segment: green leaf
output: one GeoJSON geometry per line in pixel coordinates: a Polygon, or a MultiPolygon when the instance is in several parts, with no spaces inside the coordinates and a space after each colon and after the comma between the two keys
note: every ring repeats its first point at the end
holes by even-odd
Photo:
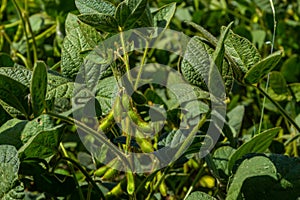
{"type": "Polygon", "coordinates": [[[237,137],[240,131],[240,127],[241,128],[244,115],[245,111],[245,107],[243,105],[239,105],[237,106],[229,112],[227,114],[229,121],[228,119],[228,123],[233,130],[235,134],[234,133],[234,137],[237,137]]]}
{"type": "Polygon", "coordinates": [[[48,99],[57,98],[71,98],[73,94],[74,86],[75,83],[70,81],[70,80],[60,76],[51,74],[48,74],[48,84],[46,97],[47,101],[48,99]]]}
{"type": "Polygon", "coordinates": [[[37,158],[44,159],[49,157],[53,155],[58,152],[58,148],[62,133],[62,125],[58,125],[60,126],[55,127],[52,129],[41,131],[37,134],[31,137],[26,143],[19,151],[21,155],[21,158],[25,159],[26,158],[37,158]]]}
{"type": "Polygon", "coordinates": [[[207,83],[210,65],[211,56],[208,54],[208,50],[210,47],[203,42],[201,40],[199,37],[195,36],[189,42],[183,58],[181,67],[182,73],[185,79],[191,83],[200,87],[202,87],[206,88],[206,83],[207,83]]]}
{"type": "Polygon", "coordinates": [[[4,75],[0,75],[0,99],[2,100],[9,105],[15,108],[21,112],[26,116],[30,115],[29,114],[28,111],[28,99],[27,99],[29,92],[29,88],[18,82],[4,75]]]}
{"type": "Polygon", "coordinates": [[[124,29],[127,29],[131,27],[137,22],[144,13],[147,5],[147,0],[125,0],[119,4],[116,11],[115,16],[118,22],[119,26],[120,26],[124,29]]]}
{"type": "Polygon", "coordinates": [[[77,16],[71,13],[68,13],[67,17],[65,21],[65,29],[67,36],[69,33],[70,35],[72,31],[80,26],[79,20],[77,16]]]}
{"type": "Polygon", "coordinates": [[[229,176],[228,166],[229,158],[236,150],[233,148],[229,146],[223,146],[219,148],[214,152],[213,157],[212,159],[220,175],[222,174],[225,175],[229,176]]]}
{"type": "Polygon", "coordinates": [[[19,168],[20,162],[18,157],[18,153],[15,147],[8,145],[0,145],[0,199],[6,200],[10,199],[12,200],[19,199],[23,199],[25,195],[23,187],[19,186],[17,182],[19,168]]]}
{"type": "Polygon", "coordinates": [[[102,38],[98,32],[92,27],[82,23],[77,27],[76,25],[70,34],[69,34],[64,38],[62,50],[62,56],[61,65],[62,73],[65,77],[73,79],[75,79],[76,76],[79,70],[83,63],[84,58],[81,54],[81,52],[86,51],[93,50],[97,44],[98,45],[102,40],[102,38]]]}
{"type": "Polygon", "coordinates": [[[185,199],[188,200],[216,200],[215,198],[203,192],[197,191],[192,193],[185,199]]]}
{"type": "Polygon", "coordinates": [[[234,60],[239,68],[244,74],[248,72],[248,70],[252,68],[258,61],[260,61],[261,57],[258,51],[254,45],[248,40],[245,38],[233,33],[234,32],[230,31],[228,36],[225,41],[225,45],[226,53],[227,54],[234,60]]]}
{"type": "Polygon", "coordinates": [[[273,139],[278,133],[281,128],[277,128],[279,127],[275,128],[269,129],[263,132],[258,134],[252,138],[251,139],[251,140],[245,143],[241,146],[229,157],[228,169],[230,173],[236,161],[243,157],[245,155],[251,153],[261,153],[265,152],[270,145],[273,139]]]}
{"type": "Polygon", "coordinates": [[[266,75],[272,70],[274,69],[280,60],[282,56],[282,52],[280,51],[278,51],[270,55],[254,65],[246,74],[244,78],[244,82],[251,84],[258,83],[260,79],[264,77],[266,75]]]}
{"type": "Polygon", "coordinates": [[[95,89],[95,94],[96,98],[99,102],[102,110],[102,112],[105,116],[112,108],[112,104],[114,101],[115,97],[117,93],[117,83],[115,77],[111,76],[103,79],[99,81],[95,89]]]}
{"type": "Polygon", "coordinates": [[[0,68],[0,74],[3,75],[4,75],[16,81],[17,81],[25,86],[29,88],[30,86],[32,75],[32,71],[29,70],[25,68],[7,67],[3,68],[0,68]]]}
{"type": "Polygon", "coordinates": [[[291,90],[293,93],[295,97],[297,102],[299,102],[300,100],[300,83],[292,83],[294,84],[290,84],[289,86],[291,89],[291,90]]]}
{"type": "Polygon", "coordinates": [[[30,88],[31,99],[32,107],[34,114],[35,117],[39,116],[42,113],[45,108],[45,99],[47,88],[47,68],[44,62],[38,60],[34,67],[33,72],[30,88]]]}
{"type": "Polygon", "coordinates": [[[300,56],[298,55],[293,55],[287,59],[282,65],[282,66],[280,70],[283,75],[284,76],[286,81],[290,83],[295,83],[300,82],[300,56]]]}
{"type": "Polygon", "coordinates": [[[255,177],[270,178],[277,180],[276,171],[276,169],[272,162],[271,162],[269,158],[262,156],[255,156],[255,157],[248,159],[244,160],[241,164],[237,170],[236,174],[234,175],[232,183],[230,185],[227,195],[226,200],[234,200],[241,199],[241,195],[240,192],[242,188],[244,181],[251,178],[255,177]]]}
{"type": "Polygon", "coordinates": [[[78,16],[79,19],[83,22],[97,29],[98,30],[105,32],[117,32],[118,30],[118,23],[116,19],[113,16],[105,14],[100,14],[96,13],[98,14],[83,14],[78,16]]]}
{"type": "Polygon", "coordinates": [[[75,0],[76,7],[77,7],[81,14],[90,14],[101,13],[109,15],[113,15],[115,11],[115,6],[111,3],[107,1],[97,0],[75,0]]]}
{"type": "Polygon", "coordinates": [[[8,54],[4,53],[1,52],[0,55],[0,67],[12,67],[14,66],[14,62],[13,61],[8,54]]]}
{"type": "Polygon", "coordinates": [[[52,130],[54,126],[54,124],[51,120],[51,118],[47,115],[42,115],[40,116],[34,120],[30,121],[17,119],[15,118],[8,121],[0,127],[0,144],[7,144],[15,146],[18,149],[24,144],[32,137],[38,134],[39,134],[39,132],[48,130],[52,130]]]}
{"type": "Polygon", "coordinates": [[[154,14],[153,12],[154,27],[158,27],[167,28],[169,25],[175,13],[176,7],[176,3],[171,3],[162,7],[157,11],[154,14]]]}

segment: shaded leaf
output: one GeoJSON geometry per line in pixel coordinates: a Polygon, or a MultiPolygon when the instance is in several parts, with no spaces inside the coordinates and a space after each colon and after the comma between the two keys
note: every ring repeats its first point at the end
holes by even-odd
{"type": "Polygon", "coordinates": [[[241,146],[231,155],[229,159],[228,168],[229,172],[231,171],[236,161],[241,158],[245,155],[251,153],[261,153],[265,152],[270,145],[273,139],[278,133],[280,129],[279,127],[275,128],[269,129],[263,132],[258,134],[255,136],[249,141],[245,143],[241,146]]]}
{"type": "Polygon", "coordinates": [[[197,191],[192,193],[185,199],[188,200],[216,200],[215,198],[203,192],[197,191]]]}
{"type": "Polygon", "coordinates": [[[257,63],[246,73],[244,78],[244,82],[251,84],[253,84],[259,82],[259,80],[269,73],[270,71],[274,69],[280,60],[282,55],[282,51],[278,51],[274,53],[263,59],[257,63]]]}
{"type": "Polygon", "coordinates": [[[228,166],[229,158],[236,150],[233,148],[229,146],[223,146],[219,148],[214,152],[213,157],[212,159],[214,163],[216,168],[221,176],[222,173],[228,176],[229,176],[228,166]]]}
{"type": "Polygon", "coordinates": [[[100,13],[102,14],[83,14],[78,16],[79,19],[83,22],[97,29],[98,30],[105,32],[117,32],[118,30],[118,23],[116,19],[113,16],[100,13]]]}
{"type": "Polygon", "coordinates": [[[171,3],[162,7],[157,11],[154,13],[153,14],[154,27],[159,27],[166,28],[170,24],[171,20],[173,17],[175,13],[176,7],[176,3],[171,3]]]}
{"type": "Polygon", "coordinates": [[[241,196],[240,192],[243,185],[244,181],[250,178],[254,177],[273,178],[271,179],[277,180],[276,171],[276,169],[272,162],[271,162],[269,158],[262,156],[255,156],[255,157],[248,159],[244,160],[239,167],[233,178],[233,180],[231,184],[230,185],[227,195],[226,200],[236,200],[241,198],[241,196]]]}
{"type": "Polygon", "coordinates": [[[31,99],[32,107],[34,114],[35,117],[39,116],[43,111],[45,108],[45,100],[47,88],[47,68],[44,62],[38,61],[35,65],[33,71],[30,88],[31,99]]]}

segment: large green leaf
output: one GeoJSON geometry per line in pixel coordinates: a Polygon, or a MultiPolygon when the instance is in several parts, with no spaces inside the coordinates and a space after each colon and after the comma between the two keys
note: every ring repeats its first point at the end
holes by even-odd
{"type": "Polygon", "coordinates": [[[14,66],[14,62],[13,61],[8,54],[4,53],[1,52],[0,55],[0,67],[12,67],[14,66]]]}
{"type": "Polygon", "coordinates": [[[181,70],[185,79],[189,81],[189,82],[198,86],[206,88],[206,83],[207,83],[210,65],[211,57],[208,52],[209,47],[204,42],[203,43],[199,37],[195,36],[189,42],[182,61],[181,70]]]}
{"type": "Polygon", "coordinates": [[[215,200],[217,199],[203,192],[197,191],[192,193],[185,199],[188,200],[215,200]]]}
{"type": "Polygon", "coordinates": [[[27,99],[29,92],[29,88],[18,82],[4,75],[0,74],[0,99],[2,100],[9,105],[15,108],[21,112],[26,116],[28,116],[29,115],[28,110],[28,99],[27,99]]]}
{"type": "Polygon", "coordinates": [[[260,177],[263,179],[268,179],[266,180],[272,179],[277,180],[276,171],[276,169],[274,165],[270,160],[270,159],[264,156],[255,156],[255,157],[248,159],[244,160],[239,167],[233,178],[233,180],[231,184],[230,185],[227,195],[226,200],[236,200],[241,199],[241,195],[240,192],[242,188],[244,181],[251,178],[256,177],[260,177]]]}
{"type": "Polygon", "coordinates": [[[37,134],[33,136],[26,142],[24,146],[21,147],[19,151],[21,155],[21,158],[38,158],[43,159],[48,158],[48,157],[53,155],[58,152],[58,148],[62,133],[62,125],[55,127],[52,129],[41,131],[37,134]]]}
{"type": "Polygon", "coordinates": [[[17,67],[6,67],[4,68],[0,68],[0,74],[3,75],[4,75],[16,81],[17,81],[22,84],[29,88],[30,86],[32,75],[32,71],[29,70],[25,68],[21,67],[15,68],[17,67]]]}
{"type": "Polygon", "coordinates": [[[99,81],[95,89],[95,94],[96,98],[99,102],[101,107],[102,112],[104,115],[108,113],[111,110],[114,99],[117,93],[117,83],[115,77],[111,76],[112,77],[108,77],[99,81]]]}
{"type": "Polygon", "coordinates": [[[230,126],[232,130],[233,128],[234,137],[237,137],[240,131],[240,129],[242,125],[243,117],[244,117],[245,107],[243,105],[239,105],[237,106],[229,112],[227,113],[228,119],[228,123],[230,126]]]}
{"type": "Polygon", "coordinates": [[[214,152],[213,157],[212,159],[219,174],[221,175],[225,175],[229,176],[228,167],[229,158],[236,150],[233,148],[229,146],[223,146],[219,148],[214,152]]]}
{"type": "Polygon", "coordinates": [[[273,100],[280,101],[287,100],[285,99],[289,98],[288,88],[285,80],[282,74],[282,73],[275,71],[270,73],[269,80],[268,94],[272,97],[273,100]]]}
{"type": "Polygon", "coordinates": [[[147,4],[147,0],[125,0],[119,4],[116,11],[115,16],[118,22],[119,26],[121,26],[124,30],[133,26],[137,20],[139,20],[145,11],[147,4]]]}
{"type": "Polygon", "coordinates": [[[236,161],[241,158],[245,155],[251,153],[261,153],[265,152],[270,145],[273,139],[278,133],[280,129],[279,127],[275,128],[269,129],[255,136],[249,141],[245,143],[241,146],[229,157],[228,169],[230,173],[236,161]]]}
{"type": "Polygon", "coordinates": [[[107,1],[97,0],[75,0],[76,7],[77,7],[81,14],[90,14],[101,13],[109,15],[113,15],[115,11],[115,6],[111,3],[107,1]]]}
{"type": "Polygon", "coordinates": [[[84,58],[84,55],[80,54],[83,52],[93,50],[94,48],[102,39],[99,33],[92,27],[82,23],[81,22],[80,26],[73,25],[75,26],[74,28],[64,39],[62,50],[62,59],[61,64],[62,74],[68,78],[75,79],[80,67],[82,66],[84,58]]]}
{"type": "Polygon", "coordinates": [[[286,81],[290,83],[295,83],[300,82],[300,56],[298,55],[292,55],[283,63],[281,68],[280,70],[283,75],[284,76],[286,81]]]}
{"type": "Polygon", "coordinates": [[[23,187],[21,186],[17,183],[18,173],[20,162],[18,157],[18,153],[15,147],[8,145],[0,145],[0,199],[7,200],[23,199],[25,195],[23,187]]]}
{"type": "Polygon", "coordinates": [[[70,80],[60,76],[51,74],[48,74],[48,85],[47,90],[46,99],[57,98],[71,98],[73,94],[74,86],[75,83],[70,81],[70,80]]]}
{"type": "Polygon", "coordinates": [[[44,62],[38,61],[35,65],[33,71],[33,73],[30,88],[31,100],[33,112],[35,117],[39,116],[42,113],[45,108],[45,103],[46,105],[45,99],[47,88],[47,68],[44,62]]]}
{"type": "Polygon", "coordinates": [[[259,82],[259,80],[269,73],[270,71],[274,69],[280,60],[282,56],[282,52],[280,51],[278,51],[270,55],[254,65],[245,75],[244,80],[244,82],[251,84],[253,84],[259,82]]]}
{"type": "Polygon", "coordinates": [[[248,72],[248,70],[252,68],[258,61],[260,61],[261,57],[258,51],[254,45],[248,40],[245,38],[233,33],[234,32],[230,31],[228,36],[225,41],[225,45],[226,53],[227,54],[234,60],[239,68],[244,74],[248,72]]]}
{"type": "Polygon", "coordinates": [[[154,27],[159,27],[166,28],[170,24],[171,20],[175,13],[176,7],[176,3],[171,3],[162,7],[157,11],[154,14],[153,12],[154,27]]]}
{"type": "Polygon", "coordinates": [[[117,32],[118,30],[118,23],[116,19],[112,16],[111,15],[94,13],[95,14],[83,14],[78,16],[79,19],[83,22],[97,29],[98,30],[105,32],[117,32]]]}
{"type": "Polygon", "coordinates": [[[7,144],[15,146],[18,150],[24,144],[32,137],[38,134],[39,134],[39,132],[53,129],[54,125],[51,119],[48,115],[41,115],[41,116],[31,121],[17,119],[15,118],[8,121],[0,127],[0,144],[7,144]]]}

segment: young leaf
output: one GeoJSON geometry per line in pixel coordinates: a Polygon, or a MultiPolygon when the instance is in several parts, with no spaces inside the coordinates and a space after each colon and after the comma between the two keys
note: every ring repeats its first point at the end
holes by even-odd
{"type": "Polygon", "coordinates": [[[44,62],[38,61],[35,65],[33,71],[33,73],[30,88],[31,100],[33,112],[35,117],[39,116],[42,113],[45,108],[45,100],[47,88],[47,68],[44,62]]]}
{"type": "Polygon", "coordinates": [[[244,80],[245,83],[253,84],[259,82],[259,80],[269,73],[270,71],[274,69],[280,60],[282,55],[282,51],[278,51],[270,55],[254,65],[245,75],[244,80]]]}
{"type": "Polygon", "coordinates": [[[4,68],[0,68],[0,74],[8,77],[20,83],[29,88],[30,87],[30,83],[32,78],[32,71],[25,68],[6,67],[4,68]]]}
{"type": "Polygon", "coordinates": [[[228,169],[230,173],[236,161],[241,158],[245,155],[251,153],[263,153],[270,145],[273,139],[278,133],[281,128],[277,128],[279,127],[275,128],[269,129],[255,136],[249,141],[245,143],[241,146],[230,156],[228,164],[228,169]]]}
{"type": "Polygon", "coordinates": [[[230,30],[229,35],[225,41],[226,50],[227,52],[234,60],[238,65],[243,72],[245,73],[257,63],[261,58],[261,57],[258,51],[254,45],[247,39],[236,34],[235,34],[231,31],[230,30]]]}
{"type": "Polygon", "coordinates": [[[167,28],[171,21],[171,20],[175,13],[176,7],[176,3],[171,3],[162,7],[157,11],[154,13],[153,14],[154,23],[154,27],[158,27],[167,28]]]}
{"type": "Polygon", "coordinates": [[[256,177],[260,177],[265,179],[267,178],[271,178],[275,180],[277,180],[276,169],[274,165],[270,160],[269,158],[262,156],[255,156],[255,157],[248,159],[244,160],[240,166],[235,174],[232,182],[229,188],[227,195],[226,200],[238,200],[241,195],[240,192],[242,188],[244,181],[251,178],[256,177]]]}
{"type": "MultiPolygon", "coordinates": [[[[76,76],[79,70],[83,63],[83,58],[85,57],[81,55],[81,52],[91,50],[102,40],[102,38],[98,32],[92,27],[82,23],[78,26],[74,25],[74,27],[72,31],[64,38],[62,50],[62,55],[61,66],[62,74],[68,78],[75,79],[76,76]]],[[[70,29],[72,28],[71,26],[70,29]]]]}
{"type": "Polygon", "coordinates": [[[119,26],[120,26],[124,29],[132,27],[138,19],[142,16],[145,11],[147,4],[147,0],[125,0],[119,4],[116,11],[115,16],[118,22],[119,26]]]}
{"type": "Polygon", "coordinates": [[[95,13],[93,14],[83,14],[78,16],[79,19],[83,22],[97,29],[98,30],[105,32],[117,32],[118,30],[118,23],[116,19],[112,16],[107,14],[99,13],[95,13]]]}
{"type": "Polygon", "coordinates": [[[76,7],[77,7],[81,14],[89,14],[102,13],[108,15],[113,15],[115,11],[115,6],[111,3],[107,1],[93,0],[75,0],[76,7]]]}
{"type": "Polygon", "coordinates": [[[182,61],[181,70],[184,77],[187,80],[191,83],[197,85],[197,86],[206,88],[206,84],[208,80],[208,76],[209,72],[211,57],[208,53],[208,51],[209,47],[204,43],[203,43],[199,37],[195,36],[189,42],[186,49],[184,57],[182,61]]]}
{"type": "Polygon", "coordinates": [[[228,164],[229,158],[236,150],[233,148],[229,146],[223,146],[219,148],[214,152],[212,160],[214,162],[215,166],[218,171],[220,175],[224,174],[228,176],[230,175],[228,171],[228,164]]]}

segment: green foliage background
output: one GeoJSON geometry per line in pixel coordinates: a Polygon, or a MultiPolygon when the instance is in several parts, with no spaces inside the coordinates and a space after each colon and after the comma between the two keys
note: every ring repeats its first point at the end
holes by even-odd
{"type": "MultiPolygon", "coordinates": [[[[296,199],[300,197],[300,161],[299,157],[300,115],[300,33],[300,1],[274,0],[275,13],[270,0],[186,0],[121,0],[1,0],[0,9],[0,190],[0,199],[168,199],[224,199],[228,200],[243,199],[296,199]],[[150,173],[141,174],[119,172],[100,163],[101,156],[105,156],[105,148],[97,157],[89,153],[79,139],[76,129],[85,127],[75,127],[70,100],[74,91],[74,80],[89,52],[100,42],[117,33],[133,28],[155,26],[177,30],[192,37],[187,49],[188,59],[182,60],[161,50],[134,52],[119,57],[113,65],[101,71],[101,79],[96,85],[96,116],[101,125],[88,133],[93,134],[97,128],[105,130],[108,137],[117,147],[137,152],[149,152],[184,140],[177,135],[179,110],[164,89],[154,86],[143,88],[129,101],[121,100],[112,93],[118,77],[139,63],[156,62],[168,65],[179,71],[187,81],[194,85],[204,108],[201,113],[192,113],[208,120],[199,129],[191,146],[178,160],[167,167],[150,173]],[[208,73],[206,68],[192,65],[189,60],[207,59],[206,54],[211,56],[219,69],[226,87],[226,109],[225,126],[220,131],[221,135],[212,151],[203,159],[198,154],[211,114],[209,110],[211,103],[201,73],[208,73]],[[168,109],[166,125],[154,140],[137,138],[131,140],[113,124],[113,115],[118,116],[118,108],[109,106],[110,100],[119,101],[119,106],[128,107],[133,118],[140,128],[149,128],[148,102],[159,104],[168,109]]],[[[108,62],[104,54],[96,64],[108,62]]],[[[78,110],[88,115],[90,111],[85,107],[78,110]]],[[[87,76],[92,79],[95,72],[91,71],[87,76]]]]}

